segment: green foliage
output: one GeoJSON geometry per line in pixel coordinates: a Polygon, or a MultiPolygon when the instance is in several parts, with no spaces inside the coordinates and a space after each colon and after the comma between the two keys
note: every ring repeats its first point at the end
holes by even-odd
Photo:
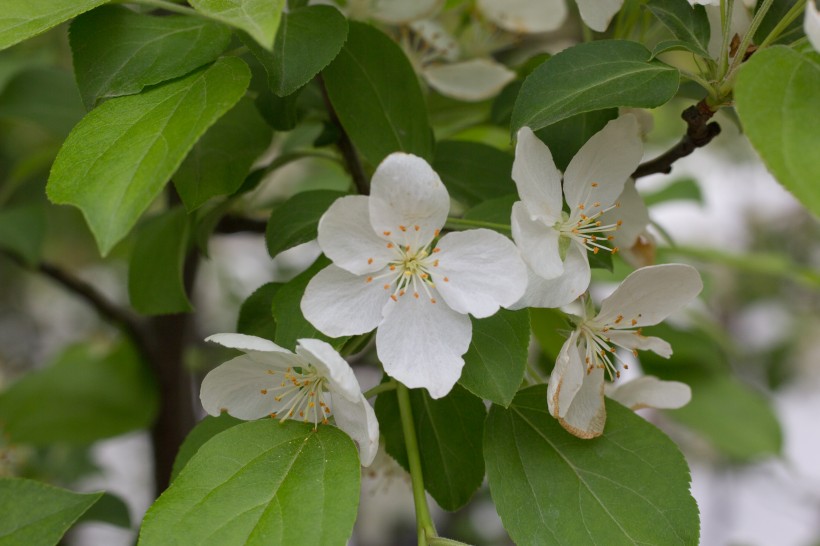
{"type": "Polygon", "coordinates": [[[817,183],[817,148],[820,141],[820,124],[806,122],[817,117],[817,105],[820,101],[820,54],[812,51],[801,53],[783,46],[775,46],[756,53],[743,65],[738,75],[734,93],[737,111],[746,134],[768,168],[782,184],[816,216],[820,217],[820,187],[817,183]]]}
{"type": "Polygon", "coordinates": [[[186,293],[183,278],[183,271],[185,259],[189,245],[190,224],[184,209],[179,207],[151,218],[138,230],[129,265],[128,288],[131,305],[140,313],[150,315],[167,314],[192,311],[192,307],[186,293]]]}
{"type": "Polygon", "coordinates": [[[127,529],[131,528],[131,520],[129,510],[127,504],[118,496],[106,492],[79,518],[78,522],[102,522],[106,523],[127,529]]]}
{"type": "Polygon", "coordinates": [[[102,99],[138,93],[148,86],[182,76],[199,67],[215,60],[228,45],[231,34],[226,26],[203,19],[177,15],[159,17],[139,14],[121,6],[103,6],[77,18],[70,27],[70,39],[76,80],[86,106],[90,109],[102,99]]]}
{"type": "Polygon", "coordinates": [[[536,132],[536,134],[549,148],[556,166],[559,170],[564,171],[572,159],[580,149],[594,134],[603,129],[610,120],[617,118],[618,112],[616,107],[579,114],[550,125],[536,132]]]}
{"type": "Polygon", "coordinates": [[[275,339],[276,324],[272,311],[272,305],[273,299],[282,285],[278,283],[271,282],[261,286],[250,295],[241,305],[237,322],[237,332],[248,335],[252,335],[272,340],[275,339]]]}
{"type": "Polygon", "coordinates": [[[215,436],[198,450],[171,485],[148,511],[141,529],[139,542],[140,546],[201,544],[240,545],[344,544],[351,534],[357,510],[360,482],[360,463],[355,445],[345,433],[332,426],[320,426],[315,432],[311,425],[290,421],[283,423],[269,419],[235,425],[215,436]]]}
{"type": "Polygon", "coordinates": [[[526,369],[530,334],[530,324],[527,309],[515,311],[501,309],[493,316],[483,319],[471,318],[473,334],[469,350],[464,356],[465,363],[459,383],[480,398],[489,400],[505,407],[509,405],[523,380],[526,369]]]}
{"type": "Polygon", "coordinates": [[[653,193],[644,196],[644,203],[649,206],[663,202],[678,200],[694,201],[703,205],[703,197],[700,188],[694,179],[689,178],[685,178],[674,181],[662,189],[653,193]]]}
{"type": "Polygon", "coordinates": [[[484,453],[491,493],[505,527],[515,542],[520,545],[585,544],[631,545],[635,544],[698,545],[698,508],[689,491],[690,475],[685,460],[673,442],[652,425],[617,403],[607,400],[607,423],[603,436],[592,440],[583,440],[569,435],[547,411],[546,386],[540,385],[519,392],[509,409],[493,406],[488,417],[484,437],[484,453]]]}
{"type": "Polygon", "coordinates": [[[533,335],[538,343],[547,359],[553,362],[557,359],[558,355],[572,328],[567,320],[566,315],[557,309],[535,308],[529,308],[530,319],[533,335]],[[562,335],[565,331],[567,335],[562,335]]]}
{"type": "Polygon", "coordinates": [[[14,442],[47,445],[54,442],[87,443],[147,427],[152,423],[157,410],[158,398],[154,382],[134,348],[127,344],[122,344],[107,352],[85,345],[75,345],[66,350],[46,369],[31,373],[9,386],[0,396],[0,422],[4,423],[4,430],[14,442]]]}
{"type": "Polygon", "coordinates": [[[700,5],[693,6],[686,0],[651,0],[646,6],[671,33],[682,47],[704,58],[710,58],[708,51],[710,36],[710,27],[704,6],[700,5]]]}
{"type": "Polygon", "coordinates": [[[82,211],[103,255],[128,233],[139,217],[157,196],[199,137],[240,99],[248,85],[250,76],[247,66],[237,58],[226,58],[218,61],[208,68],[140,94],[112,99],[90,112],[73,130],[63,145],[53,165],[47,188],[48,197],[55,203],[76,205],[82,211]]]}
{"type": "Polygon", "coordinates": [[[333,202],[345,194],[338,192],[323,190],[298,193],[273,209],[266,230],[266,241],[269,254],[273,257],[284,251],[317,238],[317,227],[320,218],[333,202]]]}
{"type": "Polygon", "coordinates": [[[391,152],[404,151],[431,160],[433,149],[432,132],[429,126],[427,111],[415,72],[403,52],[395,42],[381,32],[366,24],[350,22],[347,41],[334,61],[322,72],[329,97],[343,127],[358,150],[371,164],[376,165],[391,152]]]}
{"type": "Polygon", "coordinates": [[[191,6],[199,12],[213,19],[223,22],[247,33],[257,42],[268,50],[272,50],[285,1],[281,0],[190,0],[191,6]]]}
{"type": "Polygon", "coordinates": [[[224,413],[217,417],[208,415],[197,424],[186,437],[180,448],[174,461],[171,476],[172,483],[182,470],[205,443],[218,434],[234,426],[244,422],[226,413],[224,413]]]}
{"type": "Polygon", "coordinates": [[[230,110],[213,124],[192,148],[174,175],[173,182],[187,210],[195,210],[212,197],[232,194],[241,187],[254,162],[270,145],[272,132],[250,99],[244,97],[230,110]]]}
{"type": "MultiPolygon", "coordinates": [[[[521,198],[516,194],[512,194],[486,201],[468,210],[464,215],[465,219],[484,222],[488,222],[500,225],[509,226],[510,224],[511,212],[513,204],[521,198]]],[[[498,227],[497,231],[509,236],[511,232],[509,228],[502,229],[498,227]]]]}
{"type": "Polygon", "coordinates": [[[78,518],[100,499],[102,492],[82,494],[44,484],[33,480],[14,478],[0,478],[0,512],[3,516],[0,520],[0,546],[17,546],[21,545],[40,546],[56,545],[78,518]]]}
{"type": "Polygon", "coordinates": [[[577,114],[621,106],[652,108],[662,105],[672,98],[678,89],[679,75],[677,70],[656,60],[650,60],[652,54],[640,43],[622,40],[602,40],[577,45],[567,49],[544,62],[525,80],[514,107],[511,124],[513,133],[524,126],[537,130],[577,114]]]}
{"type": "MultiPolygon", "coordinates": [[[[442,508],[453,511],[465,505],[481,484],[484,476],[484,463],[479,456],[486,412],[483,402],[462,388],[456,385],[448,395],[435,401],[422,389],[410,390],[410,400],[421,459],[422,472],[425,488],[442,508]]],[[[387,452],[405,468],[409,468],[396,391],[389,391],[378,396],[375,408],[387,452]]]]}
{"type": "Polygon", "coordinates": [[[18,0],[4,2],[3,8],[0,14],[0,50],[32,37],[74,17],[107,2],[107,0],[18,0]]]}
{"type": "Polygon", "coordinates": [[[85,111],[71,73],[62,69],[47,67],[40,67],[22,71],[12,79],[0,95],[0,118],[33,123],[45,129],[52,135],[62,139],[83,116],[85,111]]]}
{"type": "Polygon", "coordinates": [[[452,197],[468,206],[477,205],[487,200],[517,192],[511,177],[513,157],[509,154],[488,145],[476,142],[451,140],[453,141],[443,141],[437,144],[432,166],[439,175],[452,197]]]}
{"type": "Polygon", "coordinates": [[[43,206],[38,204],[32,204],[0,209],[0,249],[10,252],[18,257],[30,267],[36,266],[40,260],[43,243],[45,235],[46,223],[45,211],[43,206]]]}

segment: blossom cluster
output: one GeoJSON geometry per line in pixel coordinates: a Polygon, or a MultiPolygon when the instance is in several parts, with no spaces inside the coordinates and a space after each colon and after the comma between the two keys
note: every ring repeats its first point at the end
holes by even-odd
{"type": "MultiPolygon", "coordinates": [[[[447,395],[460,377],[472,336],[472,317],[479,319],[494,315],[500,308],[559,307],[579,301],[580,313],[568,315],[574,327],[559,354],[549,381],[547,404],[550,413],[572,434],[587,439],[603,434],[607,385],[628,367],[618,349],[634,353],[646,349],[668,358],[672,348],[662,339],[643,335],[640,328],[658,323],[690,302],[703,289],[700,277],[692,267],[679,264],[654,265],[635,269],[611,295],[603,300],[597,313],[587,292],[591,275],[588,255],[631,248],[643,233],[649,218],[630,178],[643,154],[640,126],[635,116],[629,113],[610,122],[581,148],[562,174],[555,165],[548,147],[526,126],[518,132],[512,174],[521,200],[512,205],[511,239],[488,228],[446,232],[451,198],[438,175],[422,157],[395,152],[383,160],[372,177],[369,196],[353,195],[337,199],[318,223],[318,245],[332,263],[311,278],[300,304],[303,316],[321,332],[333,338],[376,332],[376,352],[386,374],[410,388],[425,388],[433,399],[447,395]]],[[[294,353],[263,339],[235,334],[219,334],[208,339],[245,352],[207,375],[200,394],[206,411],[217,416],[222,410],[245,420],[265,416],[300,419],[318,425],[332,419],[358,443],[363,465],[372,462],[378,443],[378,423],[349,365],[329,344],[313,339],[301,339],[294,353]]],[[[686,385],[646,377],[609,389],[608,395],[632,407],[681,407],[691,395],[686,385]]]]}

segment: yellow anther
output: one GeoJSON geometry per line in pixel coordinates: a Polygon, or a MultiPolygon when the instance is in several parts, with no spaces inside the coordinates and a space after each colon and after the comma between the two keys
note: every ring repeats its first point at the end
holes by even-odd
{"type": "Polygon", "coordinates": [[[418,225],[414,225],[414,229],[415,231],[419,231],[420,230],[420,226],[418,225]]]}
{"type": "Polygon", "coordinates": [[[368,264],[372,264],[373,262],[373,258],[371,257],[372,258],[368,258],[367,262],[368,264]]]}
{"type": "Polygon", "coordinates": [[[388,236],[392,235],[391,234],[391,231],[385,231],[384,230],[383,235],[388,236]]]}
{"type": "Polygon", "coordinates": [[[370,276],[368,278],[367,276],[366,282],[368,283],[372,282],[373,278],[374,277],[370,276]]]}
{"type": "Polygon", "coordinates": [[[268,392],[268,390],[266,389],[261,389],[260,392],[262,395],[266,395],[268,392]]]}
{"type": "Polygon", "coordinates": [[[402,232],[406,232],[406,226],[400,225],[399,228],[402,232]]]}

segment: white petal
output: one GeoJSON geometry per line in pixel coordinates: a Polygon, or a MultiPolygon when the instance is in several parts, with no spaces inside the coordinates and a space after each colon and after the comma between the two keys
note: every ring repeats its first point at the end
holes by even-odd
{"type": "Polygon", "coordinates": [[[205,341],[217,343],[223,346],[248,352],[282,352],[292,354],[291,352],[279,346],[270,340],[255,336],[236,333],[218,333],[207,337],[205,341]]]}
{"type": "Polygon", "coordinates": [[[579,438],[590,439],[601,435],[604,428],[606,417],[604,390],[604,370],[600,368],[594,368],[584,379],[583,383],[573,399],[569,408],[564,416],[558,418],[559,423],[568,431],[579,438]]]}
{"type": "Polygon", "coordinates": [[[439,254],[439,266],[431,269],[432,278],[445,303],[456,311],[463,314],[469,313],[478,318],[488,317],[498,311],[499,307],[512,305],[524,294],[527,281],[526,268],[515,245],[507,238],[493,231],[484,228],[459,232],[453,232],[446,235],[438,242],[439,254]]]}
{"type": "Polygon", "coordinates": [[[462,356],[468,349],[472,333],[470,318],[453,310],[443,302],[433,304],[426,298],[413,299],[409,294],[387,305],[385,321],[378,327],[376,339],[377,353],[386,373],[410,388],[427,388],[432,398],[440,398],[448,394],[460,376],[464,363],[462,356]]]}
{"type": "Polygon", "coordinates": [[[547,398],[549,413],[557,418],[562,418],[568,410],[574,397],[580,389],[584,380],[585,369],[578,344],[579,333],[574,330],[561,348],[548,384],[547,398]]]}
{"type": "Polygon", "coordinates": [[[425,160],[414,155],[396,152],[386,157],[378,167],[372,178],[369,208],[371,224],[376,233],[381,234],[388,232],[402,245],[406,244],[426,246],[444,224],[449,213],[450,201],[449,196],[439,177],[425,160]]]}
{"type": "Polygon", "coordinates": [[[567,9],[564,0],[478,0],[478,7],[486,17],[503,29],[518,33],[535,33],[546,32],[558,29],[567,17],[567,9]]]}
{"type": "Polygon", "coordinates": [[[542,221],[547,225],[553,225],[561,216],[562,205],[561,174],[555,165],[549,148],[535,135],[529,127],[522,127],[517,134],[517,141],[512,172],[512,177],[516,184],[518,192],[531,216],[542,221]]]}
{"type": "Polygon", "coordinates": [[[317,339],[305,338],[297,341],[296,353],[316,368],[319,373],[329,381],[329,390],[339,393],[355,403],[361,395],[361,389],[357,379],[350,366],[332,346],[325,342],[317,339]]]}
{"type": "Polygon", "coordinates": [[[600,221],[605,225],[622,221],[620,227],[613,233],[614,237],[613,244],[621,250],[631,248],[644,231],[650,220],[647,209],[642,198],[636,190],[634,180],[626,180],[622,193],[617,199],[620,206],[602,215],[600,221]]]}
{"type": "Polygon", "coordinates": [[[650,336],[644,336],[635,331],[625,331],[609,330],[606,335],[616,344],[629,349],[644,350],[649,350],[665,358],[669,358],[672,353],[672,348],[670,344],[661,338],[650,336]]]}
{"type": "Polygon", "coordinates": [[[379,447],[379,426],[378,421],[372,408],[361,393],[356,401],[352,401],[343,396],[338,396],[331,392],[331,403],[336,425],[353,439],[358,446],[362,466],[369,466],[375,457],[379,447]]]}
{"type": "Polygon", "coordinates": [[[601,33],[606,30],[612,18],[620,9],[624,0],[576,0],[583,21],[592,29],[601,33]]]}
{"type": "Polygon", "coordinates": [[[629,328],[656,324],[683,307],[699,294],[703,286],[699,274],[693,267],[682,264],[665,264],[641,268],[631,273],[611,295],[602,301],[600,312],[594,320],[595,324],[617,328],[629,328]]]}
{"type": "Polygon", "coordinates": [[[512,209],[511,226],[513,239],[520,250],[522,256],[526,263],[536,274],[545,279],[552,279],[560,276],[564,270],[564,265],[559,252],[559,232],[551,226],[547,226],[541,220],[532,220],[523,202],[515,202],[512,209]]]}
{"type": "Polygon", "coordinates": [[[460,51],[458,44],[454,38],[449,34],[438,21],[426,19],[412,22],[409,26],[415,35],[423,42],[425,47],[431,49],[436,52],[439,58],[448,61],[454,61],[458,59],[460,51]]]}
{"type": "Polygon", "coordinates": [[[226,411],[231,415],[240,419],[250,420],[259,418],[275,412],[279,412],[287,401],[277,402],[271,393],[261,393],[266,389],[274,390],[281,380],[281,376],[273,376],[267,371],[273,369],[281,370],[294,366],[299,366],[302,362],[297,356],[289,353],[274,352],[266,355],[271,360],[267,363],[259,362],[246,355],[235,358],[219,366],[207,374],[201,385],[200,398],[204,409],[211,415],[218,416],[222,411],[226,411]]]}
{"type": "Polygon", "coordinates": [[[382,319],[382,309],[390,294],[378,280],[366,283],[367,275],[357,276],[331,264],[313,277],[306,288],[301,304],[301,309],[305,318],[319,330],[329,336],[336,337],[366,333],[374,329],[382,319]]]}
{"type": "Polygon", "coordinates": [[[369,221],[369,198],[364,196],[346,196],[335,201],[320,220],[318,227],[318,240],[324,254],[338,266],[352,273],[359,275],[381,269],[394,257],[394,252],[388,248],[385,240],[375,233],[369,221]]]}
{"type": "Polygon", "coordinates": [[[609,397],[634,410],[650,407],[661,409],[675,409],[685,406],[691,399],[691,390],[689,386],[683,383],[675,381],[664,381],[652,376],[644,376],[619,385],[608,394],[609,397]]]}
{"type": "Polygon", "coordinates": [[[583,214],[590,216],[614,203],[623,190],[624,184],[637,167],[642,157],[643,144],[640,135],[640,127],[634,115],[627,114],[609,122],[603,129],[591,137],[573,158],[567,168],[564,178],[564,191],[571,218],[577,217],[583,209],[583,214]]]}
{"type": "Polygon", "coordinates": [[[317,241],[315,239],[283,251],[277,254],[272,260],[269,267],[271,272],[270,279],[273,282],[285,283],[291,280],[309,268],[318,258],[323,253],[317,241]]]}
{"type": "Polygon", "coordinates": [[[463,62],[431,65],[424,69],[423,74],[428,84],[443,95],[465,101],[481,101],[493,97],[499,93],[506,84],[515,79],[516,73],[499,63],[490,59],[473,59],[463,62]]]}
{"type": "Polygon", "coordinates": [[[529,269],[527,290],[520,300],[509,308],[518,309],[525,307],[540,307],[549,308],[560,307],[573,301],[586,291],[590,282],[591,274],[586,252],[581,246],[573,243],[569,247],[565,261],[562,275],[553,279],[544,279],[529,269]]]}
{"type": "Polygon", "coordinates": [[[403,0],[375,0],[371,14],[373,18],[386,23],[395,24],[401,24],[428,17],[434,14],[439,8],[443,4],[443,0],[415,0],[411,1],[403,0]]]}
{"type": "Polygon", "coordinates": [[[820,12],[815,4],[815,0],[808,0],[806,4],[806,9],[804,19],[804,31],[809,41],[816,51],[820,52],[820,12]]]}

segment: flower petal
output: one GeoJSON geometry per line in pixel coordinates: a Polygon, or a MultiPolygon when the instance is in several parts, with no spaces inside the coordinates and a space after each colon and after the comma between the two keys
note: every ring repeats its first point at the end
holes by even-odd
{"type": "Polygon", "coordinates": [[[603,129],[591,137],[573,158],[568,166],[564,176],[564,190],[571,218],[577,217],[583,209],[583,214],[590,216],[613,204],[621,193],[625,182],[636,169],[642,157],[643,145],[640,135],[640,127],[634,115],[627,114],[609,122],[603,129]]]}
{"type": "Polygon", "coordinates": [[[201,404],[210,415],[218,416],[222,411],[226,411],[231,415],[240,419],[251,420],[281,411],[287,400],[278,403],[272,394],[266,392],[269,388],[272,392],[281,380],[281,376],[269,374],[270,369],[283,369],[294,366],[298,366],[303,362],[295,355],[283,352],[273,352],[266,355],[270,362],[259,362],[246,355],[240,356],[222,364],[207,374],[202,383],[200,393],[201,404]]]}
{"type": "Polygon", "coordinates": [[[517,134],[517,141],[512,173],[512,177],[516,184],[519,195],[533,218],[541,220],[545,225],[552,225],[560,218],[563,203],[561,185],[561,174],[555,165],[549,148],[537,137],[529,127],[522,127],[517,134]]]}
{"type": "Polygon", "coordinates": [[[217,333],[206,338],[205,341],[217,343],[225,347],[241,350],[247,352],[282,352],[292,354],[292,352],[279,346],[273,342],[267,339],[255,336],[236,333],[217,333]]]}
{"type": "Polygon", "coordinates": [[[388,248],[385,240],[377,235],[368,221],[369,213],[369,198],[364,196],[347,196],[336,200],[321,218],[318,227],[318,240],[324,254],[339,267],[357,275],[380,270],[394,257],[394,252],[388,248]]]}
{"type": "Polygon", "coordinates": [[[604,32],[607,28],[612,18],[620,9],[624,0],[576,0],[583,21],[592,29],[599,32],[604,32]]]}
{"type": "Polygon", "coordinates": [[[488,99],[498,94],[504,86],[516,77],[516,73],[499,63],[490,59],[473,59],[463,62],[431,65],[424,69],[423,74],[425,79],[430,86],[443,95],[465,101],[474,102],[488,99]]]}
{"type": "Polygon", "coordinates": [[[567,10],[564,0],[478,0],[477,6],[485,16],[498,26],[509,31],[519,33],[536,33],[552,31],[560,28],[567,15],[567,10]]]}
{"type": "Polygon", "coordinates": [[[685,406],[691,399],[691,390],[689,386],[683,383],[675,381],[664,381],[652,376],[644,376],[619,385],[606,395],[631,409],[636,410],[648,407],[662,409],[675,409],[685,406]]]}
{"type": "Polygon", "coordinates": [[[296,354],[302,357],[315,368],[320,374],[329,380],[329,390],[339,393],[352,402],[356,402],[361,395],[361,388],[352,369],[345,359],[329,344],[318,339],[307,338],[297,340],[296,354]]]}
{"type": "Polygon", "coordinates": [[[450,200],[447,192],[439,177],[425,160],[414,155],[396,152],[389,155],[381,163],[372,177],[369,207],[371,224],[377,234],[389,233],[398,238],[398,242],[403,245],[409,244],[415,248],[427,245],[444,224],[449,212],[450,200]]]}
{"type": "Polygon", "coordinates": [[[301,302],[301,309],[304,317],[320,331],[331,337],[362,334],[372,330],[382,321],[382,310],[390,294],[389,290],[385,290],[379,281],[366,282],[367,277],[355,275],[331,264],[314,276],[308,284],[301,302]]]}
{"type": "Polygon", "coordinates": [[[631,248],[644,231],[650,220],[647,209],[642,198],[637,191],[633,180],[627,180],[621,193],[617,200],[620,206],[602,215],[600,221],[606,225],[621,221],[622,223],[614,233],[613,245],[622,250],[631,248]]]}
{"type": "Polygon", "coordinates": [[[564,270],[564,265],[559,252],[559,232],[551,226],[547,226],[541,220],[532,220],[523,202],[518,202],[513,204],[511,220],[511,226],[513,239],[520,250],[522,257],[526,263],[536,274],[545,279],[552,279],[560,276],[564,270]]]}
{"type": "Polygon", "coordinates": [[[570,433],[582,439],[590,439],[601,435],[604,428],[606,417],[604,390],[604,370],[600,368],[595,368],[585,376],[582,386],[577,392],[564,416],[558,418],[559,423],[570,433]]]}
{"type": "Polygon", "coordinates": [[[672,354],[672,348],[670,344],[661,338],[650,336],[644,336],[635,331],[618,331],[613,329],[608,331],[606,335],[617,345],[630,349],[643,350],[649,350],[665,358],[669,358],[672,354]]]}
{"type": "Polygon", "coordinates": [[[809,41],[816,51],[820,52],[820,12],[815,4],[815,0],[808,0],[806,4],[806,9],[804,17],[804,31],[809,41]]]}
{"type": "Polygon", "coordinates": [[[369,466],[375,457],[379,447],[379,426],[378,421],[372,408],[360,392],[356,400],[352,401],[343,396],[339,396],[331,391],[331,402],[333,415],[337,426],[346,433],[357,443],[362,466],[369,466]]]}
{"type": "Polygon", "coordinates": [[[436,57],[448,61],[455,61],[458,59],[460,52],[459,46],[455,39],[450,35],[438,21],[427,19],[412,22],[408,25],[415,35],[423,42],[425,47],[430,49],[436,53],[436,57]]]}
{"type": "Polygon", "coordinates": [[[439,266],[431,269],[431,274],[437,288],[447,305],[461,314],[469,313],[478,318],[490,317],[501,307],[511,305],[523,295],[527,281],[526,267],[513,243],[505,237],[486,228],[446,234],[438,243],[440,250],[439,266]]]}
{"type": "Polygon", "coordinates": [[[519,309],[525,307],[540,307],[549,308],[560,307],[577,299],[589,286],[591,274],[586,252],[580,245],[571,244],[567,252],[567,256],[564,262],[564,271],[560,276],[552,279],[545,279],[535,273],[532,269],[528,268],[528,283],[526,292],[519,301],[508,308],[513,309],[519,309]]]}
{"type": "Polygon", "coordinates": [[[630,274],[612,294],[602,301],[600,312],[593,320],[595,324],[612,328],[630,328],[657,324],[673,313],[682,308],[699,294],[703,286],[699,274],[693,267],[682,264],[663,264],[639,269],[630,274]]]}
{"type": "Polygon", "coordinates": [[[376,339],[377,353],[386,373],[410,388],[427,388],[432,398],[437,399],[448,394],[460,376],[464,363],[462,356],[469,347],[472,331],[470,318],[453,310],[442,301],[434,304],[425,298],[415,299],[407,295],[387,304],[385,319],[378,329],[376,339]]]}
{"type": "Polygon", "coordinates": [[[558,419],[565,416],[575,396],[580,389],[584,380],[585,369],[578,344],[579,333],[574,330],[561,348],[548,384],[547,400],[549,413],[558,419]]]}
{"type": "Polygon", "coordinates": [[[434,14],[440,7],[443,3],[443,0],[415,0],[411,2],[404,0],[374,0],[371,14],[373,18],[386,23],[393,24],[401,24],[428,17],[434,14]]]}

